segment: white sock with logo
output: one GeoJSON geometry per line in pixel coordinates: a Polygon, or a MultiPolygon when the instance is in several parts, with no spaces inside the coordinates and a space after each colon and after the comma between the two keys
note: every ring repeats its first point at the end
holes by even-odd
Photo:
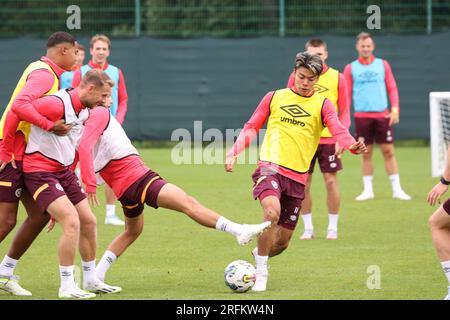
{"type": "Polygon", "coordinates": [[[104,281],[106,272],[117,259],[117,257],[112,251],[106,250],[104,254],[100,260],[95,270],[96,276],[102,281],[104,281]]]}
{"type": "Polygon", "coordinates": [[[95,260],[91,261],[87,261],[89,262],[82,261],[83,275],[83,283],[85,287],[88,283],[95,281],[94,280],[96,279],[96,275],[95,268],[96,264],[95,260]]]}
{"type": "Polygon", "coordinates": [[[242,225],[231,221],[222,216],[218,219],[215,228],[218,230],[224,231],[231,234],[235,236],[239,235],[242,231],[242,225]]]}
{"type": "Polygon", "coordinates": [[[447,279],[450,287],[450,260],[446,261],[441,262],[442,267],[445,274],[447,278],[447,279]]]}
{"type": "Polygon", "coordinates": [[[3,260],[0,265],[0,277],[10,277],[14,274],[14,270],[18,262],[18,260],[13,259],[5,255],[4,259],[3,260]]]}
{"type": "Polygon", "coordinates": [[[59,268],[60,272],[61,285],[61,289],[65,290],[64,289],[72,287],[76,285],[74,278],[74,266],[61,266],[60,264],[59,268]]]}

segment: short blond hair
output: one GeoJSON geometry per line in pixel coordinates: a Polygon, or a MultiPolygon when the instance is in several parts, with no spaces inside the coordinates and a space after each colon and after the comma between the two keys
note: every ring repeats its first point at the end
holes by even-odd
{"type": "Polygon", "coordinates": [[[111,42],[109,38],[106,35],[102,34],[96,34],[91,38],[90,45],[92,49],[94,45],[97,41],[103,41],[107,43],[108,44],[108,48],[110,48],[111,44],[111,42]]]}
{"type": "Polygon", "coordinates": [[[366,32],[362,32],[358,34],[356,38],[356,42],[357,42],[361,40],[365,40],[369,38],[373,40],[371,41],[374,41],[373,37],[370,33],[366,32]]]}
{"type": "Polygon", "coordinates": [[[90,84],[94,85],[97,88],[103,87],[103,86],[107,85],[111,87],[111,88],[114,87],[114,81],[103,71],[99,69],[91,69],[84,75],[81,81],[80,86],[84,87],[90,84]]]}

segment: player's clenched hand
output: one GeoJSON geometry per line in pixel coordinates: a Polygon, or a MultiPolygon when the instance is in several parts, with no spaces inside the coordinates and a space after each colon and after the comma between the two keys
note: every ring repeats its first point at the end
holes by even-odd
{"type": "Polygon", "coordinates": [[[363,153],[367,152],[367,148],[363,141],[361,140],[359,140],[353,144],[349,147],[349,149],[352,153],[357,154],[363,153]]]}
{"type": "Polygon", "coordinates": [[[448,186],[443,184],[439,182],[439,183],[435,185],[428,195],[427,202],[432,206],[434,206],[437,202],[440,203],[440,197],[448,190],[448,186]]]}
{"type": "Polygon", "coordinates": [[[95,192],[88,192],[87,195],[89,204],[93,207],[95,207],[99,206],[99,202],[98,200],[95,192]]]}
{"type": "Polygon", "coordinates": [[[63,136],[68,134],[70,130],[73,126],[73,124],[65,124],[65,120],[61,119],[54,122],[54,126],[49,131],[59,136],[63,136]]]}
{"type": "Polygon", "coordinates": [[[233,168],[237,158],[236,156],[228,155],[227,155],[225,163],[225,170],[228,172],[232,172],[233,170],[233,168]]]}

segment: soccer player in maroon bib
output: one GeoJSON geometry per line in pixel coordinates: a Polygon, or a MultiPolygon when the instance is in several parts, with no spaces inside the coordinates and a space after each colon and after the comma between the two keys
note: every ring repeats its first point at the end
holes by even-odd
{"type": "Polygon", "coordinates": [[[376,58],[373,54],[375,43],[372,36],[368,33],[362,32],[357,36],[356,49],[359,55],[358,59],[349,64],[345,67],[344,72],[349,92],[353,102],[355,122],[356,138],[365,142],[369,151],[362,156],[363,191],[355,200],[362,201],[375,198],[372,183],[374,170],[372,161],[373,147],[374,142],[378,144],[383,155],[386,171],[392,184],[392,195],[394,199],[405,200],[411,200],[410,196],[404,192],[401,186],[397,162],[394,151],[394,143],[393,125],[398,123],[400,110],[398,90],[392,70],[388,62],[384,59],[376,58]],[[391,110],[388,109],[388,96],[391,104],[391,110]]]}

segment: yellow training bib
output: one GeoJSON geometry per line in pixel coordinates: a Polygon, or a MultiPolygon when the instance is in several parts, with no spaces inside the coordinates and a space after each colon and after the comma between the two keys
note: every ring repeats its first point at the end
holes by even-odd
{"type": "MultiPolygon", "coordinates": [[[[0,139],[3,139],[3,130],[6,116],[11,107],[14,100],[17,95],[25,85],[27,79],[30,73],[36,70],[41,69],[46,69],[50,71],[54,76],[54,82],[52,87],[45,95],[51,94],[59,90],[59,79],[50,66],[46,63],[42,61],[37,61],[30,64],[25,70],[19,80],[14,90],[11,98],[4,112],[0,121],[0,139]]],[[[22,121],[19,124],[17,131],[22,131],[25,137],[26,141],[28,141],[28,136],[30,132],[30,126],[31,126],[28,122],[22,121]]]]}
{"type": "Polygon", "coordinates": [[[290,88],[275,91],[270,104],[270,114],[264,139],[260,153],[260,160],[273,163],[301,173],[307,172],[310,166],[311,161],[315,153],[319,143],[320,136],[324,128],[322,117],[322,109],[325,99],[324,97],[316,93],[309,97],[304,97],[294,92],[290,88]]]}
{"type": "MultiPolygon", "coordinates": [[[[333,68],[329,68],[324,74],[320,75],[318,82],[314,86],[317,93],[323,96],[332,102],[336,109],[336,112],[338,112],[338,90],[339,72],[333,68]]],[[[320,137],[332,137],[332,136],[328,128],[325,128],[322,133],[320,137]]]]}

